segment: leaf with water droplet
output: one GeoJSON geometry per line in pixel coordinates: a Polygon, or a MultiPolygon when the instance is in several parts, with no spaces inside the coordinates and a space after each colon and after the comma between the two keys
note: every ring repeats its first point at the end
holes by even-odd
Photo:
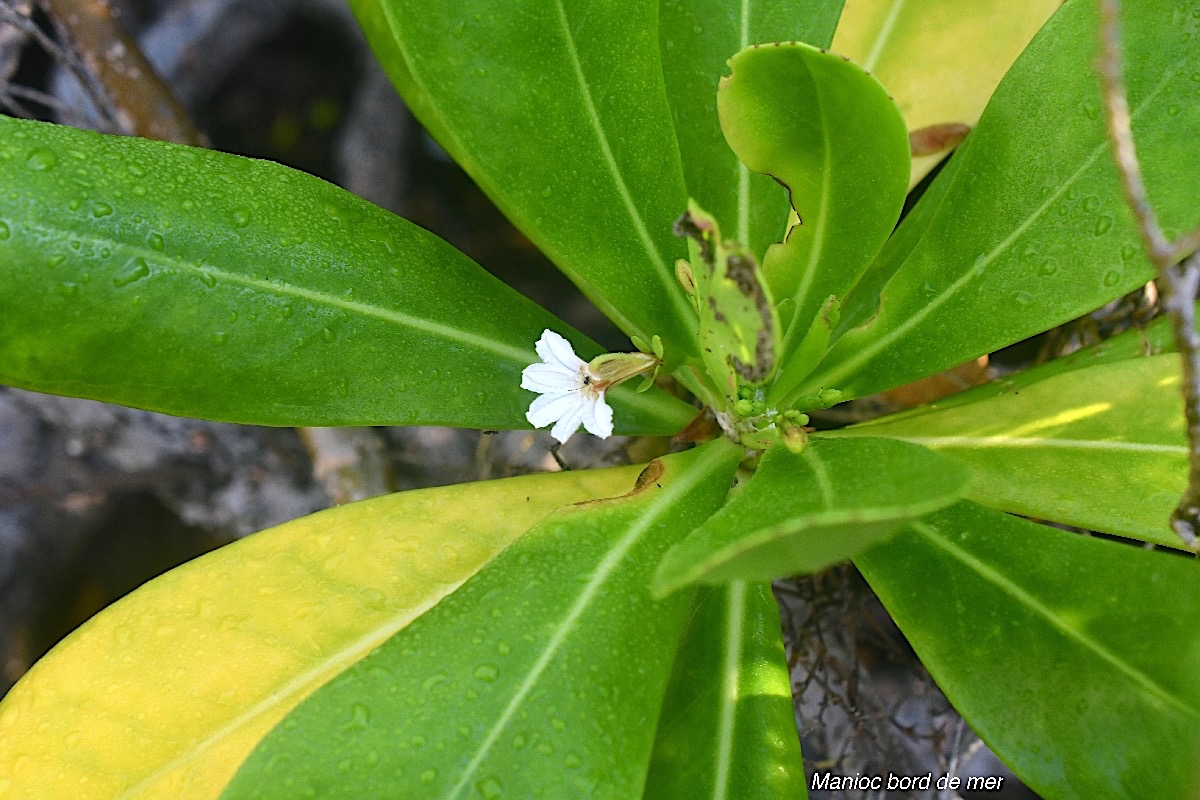
{"type": "Polygon", "coordinates": [[[651,464],[628,495],[562,510],[532,529],[460,588],[367,658],[315,693],[295,713],[304,721],[295,732],[277,729],[261,743],[226,789],[225,800],[284,798],[289,800],[307,789],[328,800],[371,796],[370,774],[346,776],[336,773],[336,761],[377,749],[382,771],[406,775],[396,789],[411,800],[465,796],[487,785],[512,797],[575,797],[577,770],[564,759],[571,752],[586,753],[613,796],[639,797],[655,733],[645,713],[658,705],[670,671],[672,648],[687,610],[682,598],[658,604],[650,597],[646,580],[664,549],[713,512],[726,492],[741,455],[740,449],[723,440],[651,464]],[[617,696],[593,690],[578,700],[578,664],[586,664],[622,687],[617,696]],[[372,707],[372,725],[364,731],[342,732],[346,712],[356,701],[372,707]],[[267,768],[278,753],[291,753],[297,766],[289,788],[272,779],[267,768]],[[429,740],[428,746],[416,752],[393,745],[418,732],[429,740]],[[498,640],[515,643],[500,669],[494,659],[498,640]],[[386,663],[392,676],[385,682],[372,677],[371,665],[386,663]],[[447,678],[434,692],[421,688],[431,672],[447,678]],[[428,786],[415,777],[430,769],[438,773],[428,786]],[[530,766],[529,755],[561,755],[530,766]],[[497,605],[506,611],[499,621],[489,613],[497,605]]]}
{"type": "Polygon", "coordinates": [[[800,14],[786,3],[748,3],[741,6],[745,17],[728,13],[724,0],[690,0],[686,3],[658,3],[658,29],[662,46],[662,67],[689,195],[722,225],[727,237],[737,239],[760,261],[769,246],[782,239],[789,209],[786,191],[766,175],[748,174],[724,140],[719,124],[715,79],[728,71],[727,59],[746,45],[743,26],[753,31],[752,41],[797,41],[828,48],[837,24],[840,3],[808,3],[800,14]],[[701,32],[697,34],[697,19],[704,22],[701,32]]]}
{"type": "Polygon", "coordinates": [[[701,587],[693,597],[689,622],[677,651],[671,681],[659,716],[654,754],[642,797],[658,800],[689,800],[718,797],[761,800],[805,797],[805,771],[800,752],[787,662],[780,634],[779,612],[768,584],[735,582],[718,587],[701,587]]]}
{"type": "MultiPolygon", "coordinates": [[[[837,387],[846,399],[865,396],[935,374],[1082,316],[1147,282],[1155,272],[1145,257],[1132,256],[1122,270],[1113,270],[1114,251],[1140,240],[1125,203],[1098,112],[1101,102],[1094,66],[1098,11],[1094,3],[1064,3],[1008,72],[975,129],[904,220],[872,270],[877,275],[862,292],[851,292],[843,302],[843,332],[802,388],[837,387]],[[1043,259],[1054,259],[1063,269],[1038,278],[1036,292],[1029,287],[1030,271],[1019,255],[1035,242],[1043,259]],[[1033,301],[1020,306],[1002,302],[1025,290],[1033,301]],[[986,268],[976,273],[970,265],[979,252],[985,254],[986,268]],[[1095,120],[1079,112],[1082,104],[1096,109],[1095,120]],[[1095,215],[1111,209],[1111,227],[1095,215]]],[[[1200,175],[1177,165],[1200,162],[1200,137],[1180,135],[1182,131],[1200,129],[1200,104],[1189,101],[1178,118],[1161,113],[1194,91],[1186,70],[1177,68],[1194,57],[1144,3],[1124,18],[1123,49],[1141,56],[1129,63],[1127,79],[1139,152],[1152,199],[1165,227],[1194,225],[1200,175]]]]}
{"type": "Polygon", "coordinates": [[[1200,651],[1200,571],[1193,560],[1055,529],[964,501],[912,526],[897,537],[857,558],[855,562],[921,659],[971,725],[998,752],[1009,753],[1026,783],[1041,797],[1187,797],[1200,773],[1200,756],[1189,733],[1200,728],[1200,683],[1182,676],[1194,675],[1200,651]],[[968,647],[962,631],[971,631],[968,647]],[[1027,724],[1034,713],[1040,724],[1027,724]]]}
{"type": "MultiPolygon", "coordinates": [[[[935,449],[969,466],[975,475],[966,497],[1017,514],[1176,547],[1182,546],[1167,521],[1186,484],[1187,459],[1178,383],[1179,360],[1174,354],[1140,357],[1144,341],[1139,331],[1130,332],[1115,355],[1127,352],[1130,358],[1055,374],[1043,369],[1044,380],[1023,381],[1006,392],[985,389],[975,395],[981,399],[848,431],[846,433],[907,439],[935,449]]],[[[1160,324],[1155,335],[1170,340],[1170,329],[1160,324]]]]}
{"type": "MultiPolygon", "coordinates": [[[[362,657],[446,595],[532,525],[560,506],[618,494],[634,482],[639,467],[526,476],[481,484],[404,492],[337,508],[250,536],[151,581],[82,626],[35,667],[0,703],[0,738],[23,748],[0,747],[0,782],[5,800],[43,800],[60,797],[215,798],[256,743],[281,720],[280,730],[301,734],[297,720],[283,718],[303,697],[362,657]],[[363,604],[356,589],[387,597],[382,605],[363,604]],[[63,751],[64,738],[77,730],[84,736],[68,754],[63,751]],[[299,599],[315,604],[320,613],[296,615],[299,599]],[[459,555],[450,563],[441,557],[442,544],[454,544],[459,555]],[[266,581],[287,590],[260,595],[266,581]],[[21,757],[24,749],[47,755],[35,761],[21,757]],[[36,697],[40,711],[22,713],[36,697]],[[94,795],[81,794],[81,786],[93,787],[94,795]]],[[[374,727],[381,713],[374,700],[346,706],[337,723],[357,731],[374,727]]],[[[375,758],[405,742],[420,752],[426,733],[419,730],[402,740],[391,739],[375,758]]],[[[271,760],[276,775],[296,769],[289,754],[271,760]]],[[[386,670],[372,672],[372,679],[394,687],[401,676],[386,670]]],[[[343,776],[340,757],[330,762],[334,775],[343,776]]],[[[366,749],[352,763],[367,763],[366,749]]]]}
{"type": "MultiPolygon", "coordinates": [[[[537,360],[533,345],[546,327],[559,331],[588,359],[602,352],[599,346],[493,278],[465,256],[431,234],[326,182],[276,164],[131,137],[109,137],[65,127],[0,116],[0,142],[18,131],[26,136],[25,158],[0,162],[0,187],[20,187],[20,193],[0,196],[0,217],[12,231],[35,230],[39,235],[5,239],[5,290],[1,294],[0,383],[97,399],[182,415],[273,425],[441,424],[497,429],[529,427],[525,414],[534,395],[520,388],[520,370],[537,360]],[[88,161],[71,163],[104,191],[84,197],[85,220],[68,210],[80,191],[57,170],[28,171],[26,161],[47,166],[54,151],[88,153],[88,161]],[[72,315],[46,314],[46,302],[64,292],[72,298],[72,315]],[[379,238],[396,249],[389,262],[399,278],[380,268],[379,238]],[[339,375],[347,391],[319,380],[298,380],[299,375],[339,375]],[[218,350],[210,341],[215,330],[230,331],[230,341],[218,350]],[[295,312],[286,322],[264,310],[286,306],[295,312]],[[50,271],[44,265],[66,251],[73,254],[50,271]],[[134,181],[149,188],[142,198],[129,191],[134,181]],[[122,356],[112,357],[113,336],[119,334],[122,356]],[[113,266],[96,264],[95,256],[107,251],[113,266]],[[292,252],[279,251],[280,238],[295,244],[292,252]],[[227,321],[241,310],[235,336],[227,321]],[[438,364],[436,380],[425,374],[429,364],[438,364]],[[330,218],[323,208],[334,208],[341,222],[330,218]],[[373,234],[360,237],[356,220],[373,234]],[[400,382],[410,388],[401,394],[391,388],[400,382]]],[[[694,416],[694,409],[659,389],[640,396],[624,385],[609,393],[618,433],[674,434],[694,416]]]]}

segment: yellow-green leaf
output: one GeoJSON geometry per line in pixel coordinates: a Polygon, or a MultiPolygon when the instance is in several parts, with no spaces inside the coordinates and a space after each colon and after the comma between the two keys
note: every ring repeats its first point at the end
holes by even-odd
{"type": "MultiPolygon", "coordinates": [[[[1059,0],[847,0],[833,43],[833,50],[855,60],[879,78],[899,105],[910,132],[952,123],[975,125],[998,82],[1045,21],[1062,4],[1059,0]]],[[[912,184],[916,183],[946,154],[945,149],[913,158],[912,184]]]]}
{"type": "Polygon", "coordinates": [[[1167,522],[1187,484],[1187,444],[1179,385],[1179,358],[1169,354],[1104,363],[1056,374],[1007,393],[889,422],[886,417],[872,424],[840,430],[837,435],[887,436],[916,443],[953,457],[969,467],[974,477],[966,498],[1016,514],[1175,547],[1182,543],[1167,522]]]}
{"type": "Polygon", "coordinates": [[[0,704],[0,796],[8,800],[214,799],[258,741],[308,694],[366,655],[454,590],[521,534],[561,505],[623,493],[632,486],[640,467],[531,476],[395,494],[322,512],[254,535],[167,573],[98,615],[40,661],[0,704]]]}

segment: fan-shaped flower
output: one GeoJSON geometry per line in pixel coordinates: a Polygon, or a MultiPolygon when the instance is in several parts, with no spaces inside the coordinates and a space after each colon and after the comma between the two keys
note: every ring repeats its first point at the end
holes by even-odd
{"type": "Polygon", "coordinates": [[[570,343],[557,333],[546,329],[534,346],[541,361],[525,368],[522,373],[521,388],[539,393],[526,414],[528,420],[536,429],[555,423],[550,433],[559,443],[564,443],[582,426],[590,433],[605,439],[613,434],[613,410],[605,403],[605,392],[613,383],[604,380],[589,364],[576,356],[570,343]]]}

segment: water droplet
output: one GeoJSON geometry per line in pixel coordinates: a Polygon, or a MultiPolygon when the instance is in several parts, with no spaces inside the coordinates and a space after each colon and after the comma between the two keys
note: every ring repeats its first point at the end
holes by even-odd
{"type": "Polygon", "coordinates": [[[370,711],[368,707],[360,703],[353,703],[351,710],[351,720],[343,730],[365,730],[370,722],[370,711]]]}
{"type": "Polygon", "coordinates": [[[11,237],[11,229],[7,223],[0,221],[0,241],[6,240],[11,237]]]}
{"type": "Polygon", "coordinates": [[[29,169],[36,171],[45,171],[53,168],[58,162],[58,157],[51,149],[40,147],[31,151],[27,158],[26,164],[29,169]]]}
{"type": "Polygon", "coordinates": [[[1182,109],[1181,105],[1175,104],[1168,105],[1167,114],[1172,117],[1177,116],[1181,113],[1182,109]]]}
{"type": "Polygon", "coordinates": [[[147,190],[145,186],[138,184],[140,185],[135,185],[132,189],[132,194],[139,197],[147,195],[147,190]]]}
{"type": "Polygon", "coordinates": [[[1039,266],[1038,275],[1045,277],[1053,275],[1057,272],[1057,263],[1052,259],[1048,259],[1039,266]]]}
{"type": "Polygon", "coordinates": [[[281,314],[284,319],[288,319],[292,317],[294,312],[293,307],[289,305],[284,305],[281,310],[281,314]]]}
{"type": "Polygon", "coordinates": [[[1089,119],[1094,120],[1098,119],[1099,115],[1099,108],[1097,104],[1089,102],[1086,102],[1081,105],[1081,108],[1084,113],[1089,119]]]}
{"type": "Polygon", "coordinates": [[[244,210],[239,209],[233,213],[232,217],[234,224],[238,227],[245,227],[249,224],[250,218],[249,213],[244,210]]]}
{"type": "Polygon", "coordinates": [[[453,30],[453,36],[456,38],[461,38],[465,31],[465,27],[466,25],[465,21],[459,21],[455,26],[453,30]]]}
{"type": "Polygon", "coordinates": [[[1113,219],[1107,215],[1103,215],[1099,217],[1098,216],[1095,227],[1095,233],[1098,237],[1102,235],[1112,228],[1113,219]]]}
{"type": "Polygon", "coordinates": [[[421,686],[422,692],[428,692],[449,680],[447,675],[443,673],[436,673],[423,681],[421,686]]]}
{"type": "Polygon", "coordinates": [[[194,201],[189,198],[182,201],[181,206],[184,210],[190,210],[194,209],[195,205],[194,201]]]}
{"type": "Polygon", "coordinates": [[[494,777],[490,777],[476,783],[476,788],[485,800],[498,800],[503,797],[504,793],[503,785],[494,777]]]}
{"type": "Polygon", "coordinates": [[[420,775],[420,779],[423,784],[430,784],[437,778],[437,771],[433,769],[424,770],[420,775]]]}
{"type": "Polygon", "coordinates": [[[538,752],[544,755],[551,755],[554,751],[553,745],[548,742],[541,742],[534,747],[538,752]]]}
{"type": "Polygon", "coordinates": [[[410,739],[410,745],[415,749],[421,749],[426,745],[427,741],[425,737],[417,734],[410,739]]]}
{"type": "Polygon", "coordinates": [[[50,257],[47,261],[47,267],[53,268],[62,264],[66,259],[66,255],[62,254],[58,254],[50,257]]]}
{"type": "Polygon", "coordinates": [[[1103,284],[1107,287],[1112,287],[1118,284],[1121,278],[1121,273],[1116,270],[1111,270],[1106,272],[1103,278],[1103,284]]]}
{"type": "Polygon", "coordinates": [[[551,724],[553,728],[557,731],[563,731],[567,728],[567,724],[564,720],[557,718],[551,718],[551,724]]]}
{"type": "Polygon", "coordinates": [[[146,261],[140,257],[135,257],[129,261],[123,270],[113,277],[113,283],[115,287],[123,287],[150,276],[150,268],[146,261]]]}
{"type": "Polygon", "coordinates": [[[501,655],[508,655],[511,651],[511,646],[503,641],[498,641],[496,647],[496,651],[501,655]]]}
{"type": "Polygon", "coordinates": [[[228,338],[228,334],[222,331],[216,331],[210,337],[213,344],[219,346],[225,344],[228,338]]]}
{"type": "Polygon", "coordinates": [[[332,342],[335,340],[336,336],[334,332],[331,328],[327,327],[323,327],[320,334],[322,339],[327,342],[332,342]]]}
{"type": "Polygon", "coordinates": [[[1020,305],[1028,305],[1034,300],[1033,296],[1026,292],[1018,292],[1013,296],[1013,300],[1020,305]]]}
{"type": "Polygon", "coordinates": [[[200,279],[205,286],[209,288],[214,288],[217,282],[215,276],[205,270],[200,273],[200,279]]]}
{"type": "Polygon", "coordinates": [[[514,749],[522,749],[526,744],[526,739],[524,735],[518,734],[513,737],[511,744],[514,749]]]}
{"type": "Polygon", "coordinates": [[[80,209],[82,205],[82,200],[75,198],[68,202],[68,209],[71,211],[76,211],[80,209]]]}
{"type": "Polygon", "coordinates": [[[1089,213],[1094,213],[1099,208],[1100,202],[1098,198],[1094,196],[1090,196],[1085,198],[1082,204],[1083,210],[1089,213]]]}
{"type": "Polygon", "coordinates": [[[82,738],[82,734],[76,730],[64,736],[64,744],[69,749],[74,749],[80,745],[82,738]]]}
{"type": "Polygon", "coordinates": [[[110,215],[114,212],[112,206],[104,202],[97,202],[92,209],[92,215],[98,218],[110,215]]]}
{"type": "Polygon", "coordinates": [[[481,664],[474,670],[473,674],[476,679],[488,683],[493,682],[497,679],[499,672],[498,668],[492,664],[481,664]]]}
{"type": "Polygon", "coordinates": [[[566,757],[564,761],[566,767],[572,769],[579,768],[582,764],[582,759],[575,753],[571,752],[566,757]]]}
{"type": "Polygon", "coordinates": [[[128,171],[136,177],[143,177],[146,175],[146,171],[137,164],[128,164],[128,171]]]}
{"type": "Polygon", "coordinates": [[[152,231],[147,238],[147,243],[150,248],[157,251],[161,251],[164,250],[165,244],[164,237],[160,234],[152,231]]]}
{"type": "Polygon", "coordinates": [[[1123,259],[1128,260],[1134,256],[1137,252],[1137,247],[1130,243],[1129,243],[1122,246],[1121,251],[1121,255],[1123,259]]]}

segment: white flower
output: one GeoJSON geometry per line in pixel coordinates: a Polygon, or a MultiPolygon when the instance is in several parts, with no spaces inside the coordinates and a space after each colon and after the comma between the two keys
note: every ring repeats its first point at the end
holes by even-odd
{"type": "Polygon", "coordinates": [[[534,347],[541,361],[525,368],[522,373],[521,388],[539,393],[526,414],[528,420],[536,429],[555,423],[550,434],[561,443],[565,443],[581,424],[589,432],[604,439],[613,434],[613,411],[605,402],[605,391],[612,384],[603,380],[586,362],[576,356],[571,345],[561,335],[546,329],[534,347]]]}

